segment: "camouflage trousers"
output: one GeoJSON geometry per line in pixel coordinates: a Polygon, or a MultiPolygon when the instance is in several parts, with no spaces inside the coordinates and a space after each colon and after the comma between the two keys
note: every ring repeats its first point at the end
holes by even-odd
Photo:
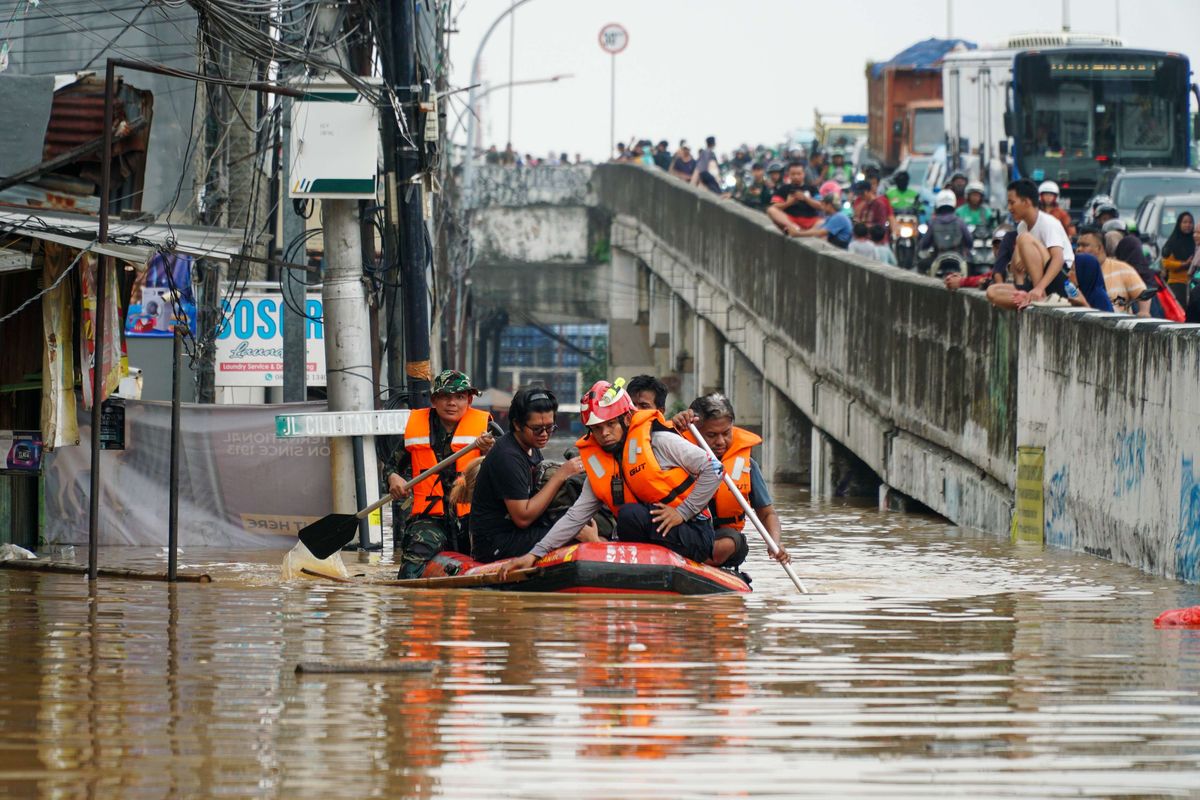
{"type": "Polygon", "coordinates": [[[453,549],[457,544],[457,522],[451,519],[424,517],[417,517],[409,519],[400,538],[400,562],[399,579],[419,578],[426,565],[435,555],[448,547],[453,549]]]}

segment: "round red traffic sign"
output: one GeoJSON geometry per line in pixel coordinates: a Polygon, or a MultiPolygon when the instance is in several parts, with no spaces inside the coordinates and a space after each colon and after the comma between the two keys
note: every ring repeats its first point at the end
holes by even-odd
{"type": "Polygon", "coordinates": [[[615,23],[609,23],[602,28],[599,34],[599,42],[602,49],[609,53],[614,55],[620,53],[627,47],[629,38],[628,32],[622,25],[615,23]]]}

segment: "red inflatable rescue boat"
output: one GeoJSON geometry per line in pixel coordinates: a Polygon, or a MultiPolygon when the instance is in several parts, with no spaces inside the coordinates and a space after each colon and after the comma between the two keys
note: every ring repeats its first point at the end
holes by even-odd
{"type": "MultiPolygon", "coordinates": [[[[748,584],[730,572],[691,561],[660,545],[611,542],[590,542],[559,548],[537,562],[538,572],[528,577],[503,583],[488,584],[479,588],[529,592],[612,594],[705,595],[751,591],[748,584]]],[[[480,563],[463,554],[448,551],[437,554],[427,565],[423,573],[424,578],[492,574],[505,562],[480,563]]]]}

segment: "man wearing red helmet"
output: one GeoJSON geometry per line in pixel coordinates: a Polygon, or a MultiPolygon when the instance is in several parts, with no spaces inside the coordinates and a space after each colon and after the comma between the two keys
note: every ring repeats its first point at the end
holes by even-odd
{"type": "Polygon", "coordinates": [[[616,519],[615,537],[618,541],[660,544],[698,563],[711,559],[715,535],[706,507],[720,485],[720,464],[675,432],[657,410],[636,410],[624,387],[621,378],[613,384],[599,380],[581,400],[583,422],[589,432],[577,442],[588,482],[576,502],[526,556],[504,565],[500,574],[534,565],[539,557],[570,542],[603,505],[609,507],[616,519]]]}

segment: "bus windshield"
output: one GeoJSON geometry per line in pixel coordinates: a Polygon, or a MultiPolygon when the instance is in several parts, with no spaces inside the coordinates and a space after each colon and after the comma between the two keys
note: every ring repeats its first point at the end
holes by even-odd
{"type": "Polygon", "coordinates": [[[1018,167],[1023,175],[1036,179],[1094,182],[1101,170],[1115,165],[1180,166],[1187,165],[1186,116],[1188,109],[1188,61],[1175,55],[1123,51],[1115,48],[1022,53],[1016,57],[1014,96],[1018,167]]]}

